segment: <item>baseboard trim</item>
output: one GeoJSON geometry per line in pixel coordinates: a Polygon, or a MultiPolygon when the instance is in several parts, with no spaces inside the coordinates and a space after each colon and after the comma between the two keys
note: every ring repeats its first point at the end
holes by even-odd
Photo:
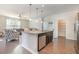
{"type": "Polygon", "coordinates": [[[63,37],[67,40],[74,40],[74,41],[76,40],[72,39],[62,36],[59,36],[52,39],[58,39],[58,37],[63,37]]]}

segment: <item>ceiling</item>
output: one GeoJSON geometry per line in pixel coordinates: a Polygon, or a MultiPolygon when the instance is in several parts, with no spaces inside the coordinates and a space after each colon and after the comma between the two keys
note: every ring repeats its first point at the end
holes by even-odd
{"type": "MultiPolygon", "coordinates": [[[[39,4],[32,4],[31,9],[31,14],[32,18],[40,17],[43,16],[44,17],[48,15],[59,13],[67,11],[73,10],[77,8],[79,8],[79,5],[77,4],[47,4],[43,5],[39,4]],[[37,13],[36,8],[38,8],[38,15],[40,16],[37,16],[37,13]],[[45,11],[42,13],[42,16],[41,14],[41,10],[45,11]]],[[[27,4],[0,4],[0,14],[6,16],[14,17],[18,17],[20,13],[21,15],[22,13],[22,17],[30,18],[29,17],[29,5],[27,4]]]]}

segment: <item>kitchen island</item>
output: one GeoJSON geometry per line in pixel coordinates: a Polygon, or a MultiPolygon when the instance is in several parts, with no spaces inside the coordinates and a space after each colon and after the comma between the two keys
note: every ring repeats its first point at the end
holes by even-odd
{"type": "Polygon", "coordinates": [[[40,31],[32,31],[28,30],[30,31],[25,30],[23,31],[22,32],[22,33],[20,41],[21,46],[23,47],[32,53],[39,53],[39,51],[40,51],[44,48],[51,42],[52,42],[53,38],[53,31],[42,31],[44,32],[40,31]]]}

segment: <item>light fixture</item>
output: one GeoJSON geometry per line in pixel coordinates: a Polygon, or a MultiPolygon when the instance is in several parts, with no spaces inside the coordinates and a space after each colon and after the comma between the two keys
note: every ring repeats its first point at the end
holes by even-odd
{"type": "Polygon", "coordinates": [[[44,18],[43,14],[44,16],[44,11],[42,9],[41,12],[41,19],[44,18]]]}
{"type": "Polygon", "coordinates": [[[26,4],[25,4],[22,11],[20,12],[18,16],[20,20],[23,19],[23,14],[26,7],[26,4]]]}
{"type": "Polygon", "coordinates": [[[43,23],[42,19],[40,22],[43,23]]]}
{"type": "Polygon", "coordinates": [[[36,18],[35,22],[38,23],[39,22],[38,17],[38,8],[36,8],[36,17],[34,18],[36,18]]]}
{"type": "Polygon", "coordinates": [[[29,4],[29,21],[32,21],[31,16],[31,8],[32,4],[29,4]]]}
{"type": "Polygon", "coordinates": [[[20,21],[22,18],[22,14],[19,14],[18,16],[20,21]]]}
{"type": "Polygon", "coordinates": [[[32,21],[31,17],[30,19],[29,17],[29,21],[32,21]]]}
{"type": "Polygon", "coordinates": [[[42,28],[42,33],[43,31],[44,27],[43,24],[44,26],[44,21],[43,12],[45,11],[41,10],[41,20],[42,28]]]}
{"type": "Polygon", "coordinates": [[[41,7],[45,7],[44,3],[43,5],[42,3],[41,7]]]}
{"type": "Polygon", "coordinates": [[[40,16],[38,14],[38,9],[40,8],[36,8],[36,17],[40,16]]]}

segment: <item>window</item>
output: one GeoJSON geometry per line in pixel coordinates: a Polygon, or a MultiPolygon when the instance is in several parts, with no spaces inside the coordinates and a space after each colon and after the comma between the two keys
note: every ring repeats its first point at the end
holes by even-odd
{"type": "Polygon", "coordinates": [[[7,19],[6,22],[6,28],[8,29],[10,29],[17,28],[15,29],[20,28],[21,23],[20,20],[12,19],[7,19]]]}

